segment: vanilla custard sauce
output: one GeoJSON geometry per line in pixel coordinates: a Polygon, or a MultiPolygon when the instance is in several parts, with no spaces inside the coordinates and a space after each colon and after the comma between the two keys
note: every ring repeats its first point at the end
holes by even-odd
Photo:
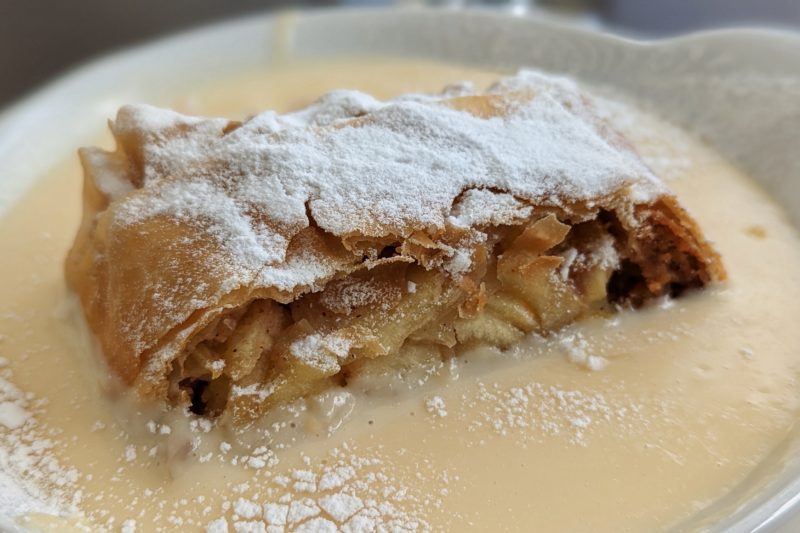
{"type": "MultiPolygon", "coordinates": [[[[138,432],[117,422],[109,395],[76,322],[63,279],[63,260],[81,217],[81,169],[73,153],[3,216],[0,231],[0,468],[11,476],[23,477],[31,491],[70,511],[59,519],[33,508],[17,522],[33,530],[194,531],[360,531],[656,531],[680,524],[743,484],[793,430],[800,408],[800,239],[776,204],[752,181],[690,135],[638,114],[621,126],[657,174],[664,177],[721,255],[730,280],[708,290],[608,319],[595,319],[573,326],[550,340],[531,339],[509,353],[472,352],[426,376],[411,390],[332,395],[311,406],[316,416],[297,415],[285,424],[294,432],[292,445],[252,442],[244,447],[204,423],[187,420],[149,424],[146,412],[137,418],[138,432]]],[[[427,62],[337,62],[281,67],[199,89],[159,103],[187,113],[244,118],[266,108],[286,111],[302,107],[332,88],[356,88],[385,99],[411,91],[437,91],[450,82],[468,79],[483,87],[499,76],[427,62]]],[[[97,144],[94,139],[75,139],[75,145],[97,144]]]]}

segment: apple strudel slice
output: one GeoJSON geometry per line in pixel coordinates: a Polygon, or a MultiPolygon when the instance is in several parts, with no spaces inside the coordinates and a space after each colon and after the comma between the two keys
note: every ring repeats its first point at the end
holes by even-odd
{"type": "Polygon", "coordinates": [[[531,332],[544,335],[586,316],[611,313],[621,306],[638,306],[663,295],[675,296],[726,277],[719,258],[688,214],[614,129],[599,116],[596,101],[567,81],[524,71],[482,92],[456,86],[439,95],[411,95],[383,103],[356,91],[333,92],[300,112],[282,115],[267,111],[244,122],[191,117],[146,106],[124,106],[110,125],[117,143],[115,152],[90,147],[79,152],[85,172],[84,216],[65,270],[112,374],[142,397],[244,425],[273,408],[332,387],[342,387],[360,374],[408,368],[425,359],[455,357],[463,347],[486,344],[506,349],[531,332]]]}

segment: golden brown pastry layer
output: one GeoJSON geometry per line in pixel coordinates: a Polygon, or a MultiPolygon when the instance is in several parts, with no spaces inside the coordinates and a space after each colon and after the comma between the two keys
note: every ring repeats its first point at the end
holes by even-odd
{"type": "Polygon", "coordinates": [[[638,306],[660,295],[676,296],[726,276],[718,258],[689,216],[624,142],[594,111],[592,100],[565,82],[523,72],[480,94],[464,90],[436,97],[416,96],[382,104],[357,93],[337,93],[300,112],[285,117],[265,112],[244,123],[187,117],[143,106],[123,108],[112,126],[118,144],[115,153],[90,148],[80,152],[85,171],[84,218],[66,265],[67,276],[112,371],[144,397],[186,407],[199,414],[248,421],[279,405],[346,382],[361,373],[393,371],[426,358],[447,358],[476,343],[508,348],[529,332],[546,334],[583,317],[613,312],[617,304],[638,306]]]}

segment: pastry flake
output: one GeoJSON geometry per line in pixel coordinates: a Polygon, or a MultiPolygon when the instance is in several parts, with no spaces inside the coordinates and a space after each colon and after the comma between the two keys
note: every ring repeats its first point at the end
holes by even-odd
{"type": "Polygon", "coordinates": [[[146,106],[124,106],[110,126],[118,145],[114,152],[89,147],[79,152],[85,173],[84,217],[66,264],[67,276],[112,373],[143,397],[244,425],[276,407],[371,373],[403,372],[425,361],[450,358],[466,347],[483,344],[508,349],[530,332],[545,335],[583,317],[613,313],[619,305],[639,306],[662,295],[675,296],[726,277],[721,262],[692,219],[620,135],[596,113],[594,100],[569,82],[524,71],[480,93],[464,89],[436,96],[412,95],[383,103],[355,91],[335,91],[300,112],[280,115],[267,111],[244,122],[190,117],[146,106]]]}

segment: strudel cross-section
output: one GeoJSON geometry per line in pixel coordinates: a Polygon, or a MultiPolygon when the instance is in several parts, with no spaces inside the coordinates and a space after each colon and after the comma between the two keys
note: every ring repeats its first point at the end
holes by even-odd
{"type": "Polygon", "coordinates": [[[281,405],[333,387],[344,387],[361,374],[393,372],[435,359],[455,357],[468,346],[491,345],[505,350],[532,332],[543,336],[587,316],[608,314],[664,296],[675,297],[726,277],[719,258],[673,195],[598,113],[591,97],[568,81],[523,71],[481,92],[463,83],[436,95],[409,95],[383,103],[357,91],[335,91],[295,114],[264,112],[244,122],[192,117],[143,105],[124,106],[110,125],[118,146],[113,153],[92,147],[80,151],[85,173],[83,221],[66,264],[67,279],[80,300],[88,324],[113,375],[143,398],[244,424],[281,405]]]}

